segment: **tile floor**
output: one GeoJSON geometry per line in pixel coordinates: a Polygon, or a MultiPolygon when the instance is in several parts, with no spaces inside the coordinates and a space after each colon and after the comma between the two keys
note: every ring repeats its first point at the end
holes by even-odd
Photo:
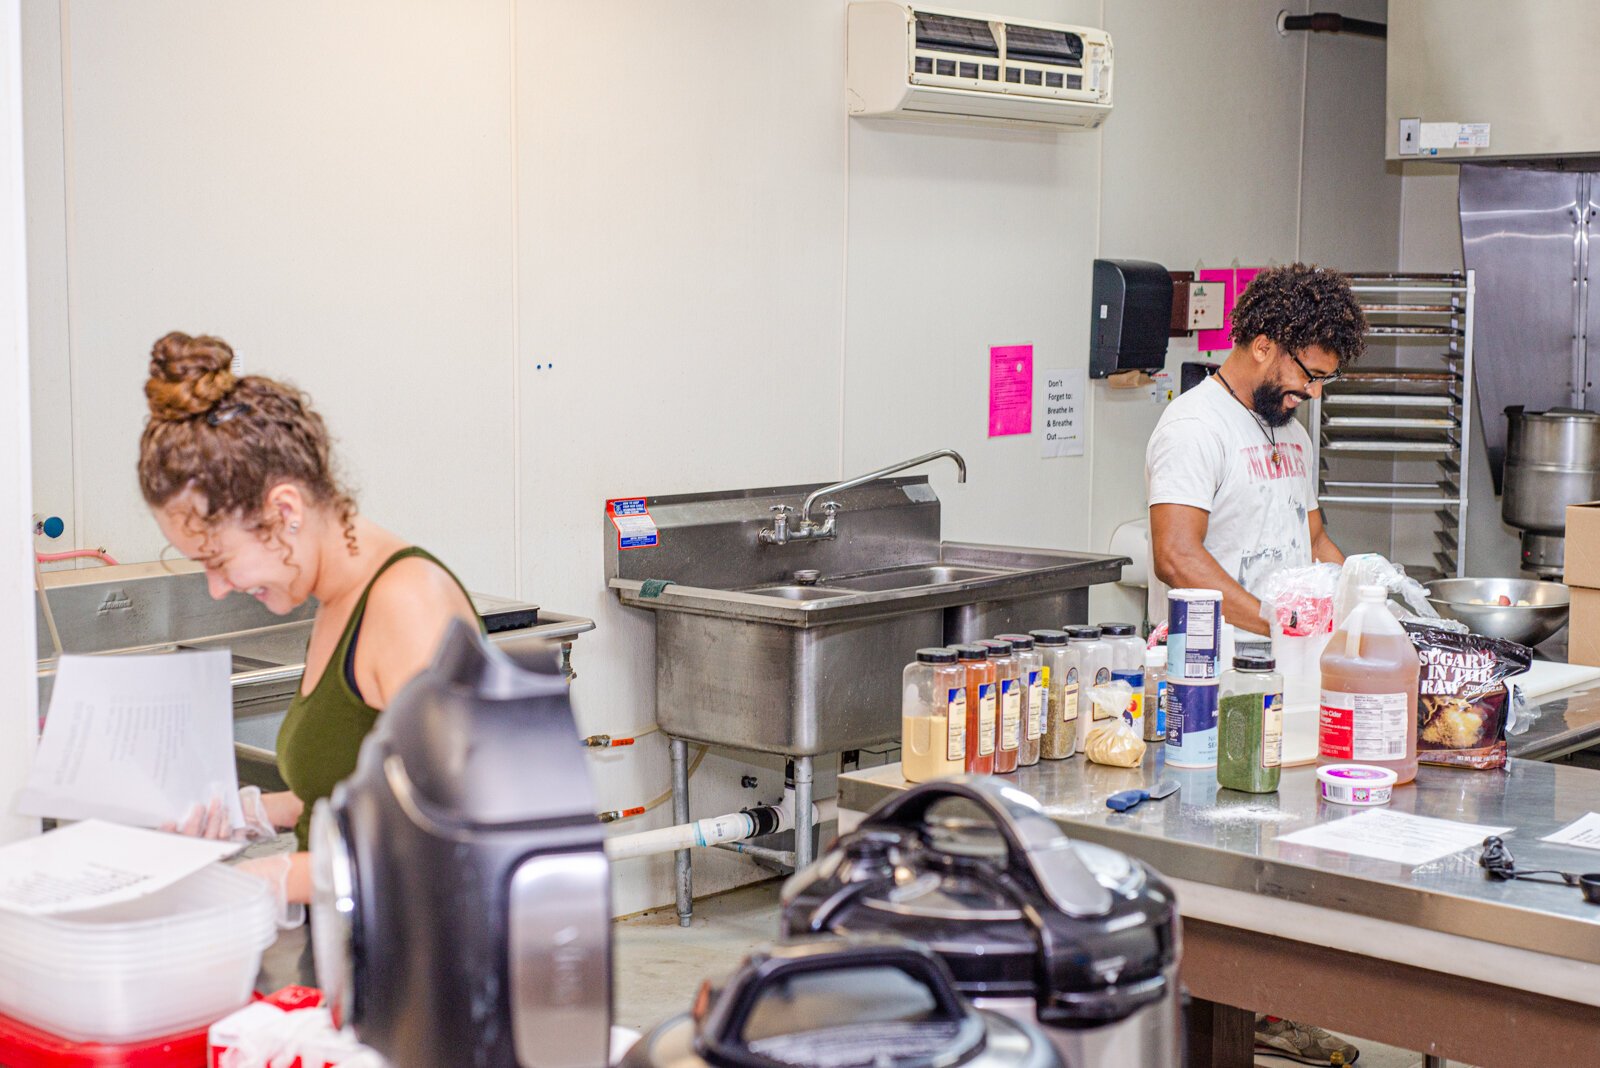
{"type": "MultiPolygon", "coordinates": [[[[614,1020],[619,1025],[641,1031],[688,1008],[702,979],[726,975],[752,946],[775,937],[778,879],[697,902],[693,927],[679,928],[671,907],[620,921],[615,928],[614,1020]]],[[[1352,1037],[1362,1051],[1358,1068],[1421,1068],[1422,1055],[1352,1037]]],[[[1258,1057],[1257,1068],[1288,1068],[1297,1062],[1278,1058],[1258,1057]]],[[[1457,1061],[1450,1068],[1463,1068],[1457,1061]]]]}

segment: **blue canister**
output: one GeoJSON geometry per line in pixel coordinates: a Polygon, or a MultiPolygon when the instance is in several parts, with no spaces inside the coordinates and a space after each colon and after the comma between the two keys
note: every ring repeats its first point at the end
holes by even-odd
{"type": "Polygon", "coordinates": [[[1175,682],[1169,679],[1165,686],[1166,764],[1174,767],[1205,768],[1215,767],[1217,763],[1219,688],[1216,682],[1204,683],[1175,682]]]}
{"type": "Polygon", "coordinates": [[[1215,682],[1219,677],[1221,626],[1221,592],[1213,589],[1174,589],[1169,592],[1168,674],[1168,682],[1215,682]]]}

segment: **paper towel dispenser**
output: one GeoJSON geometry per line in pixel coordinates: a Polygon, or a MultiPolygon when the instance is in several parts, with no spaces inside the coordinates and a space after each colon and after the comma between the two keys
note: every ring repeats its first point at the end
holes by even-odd
{"type": "Polygon", "coordinates": [[[1174,287],[1169,272],[1162,265],[1145,261],[1095,259],[1093,266],[1093,297],[1091,313],[1090,378],[1103,378],[1122,370],[1160,370],[1165,364],[1174,287]]]}

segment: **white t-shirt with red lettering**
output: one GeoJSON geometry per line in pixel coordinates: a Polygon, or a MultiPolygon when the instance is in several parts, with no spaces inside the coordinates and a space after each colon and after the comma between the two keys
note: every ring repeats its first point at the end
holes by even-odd
{"type": "Polygon", "coordinates": [[[1162,415],[1147,447],[1145,473],[1148,504],[1181,504],[1210,512],[1204,547],[1235,580],[1258,597],[1265,577],[1282,568],[1312,564],[1309,513],[1318,508],[1310,438],[1298,420],[1271,431],[1277,442],[1277,460],[1262,423],[1212,377],[1177,397],[1162,415]]]}

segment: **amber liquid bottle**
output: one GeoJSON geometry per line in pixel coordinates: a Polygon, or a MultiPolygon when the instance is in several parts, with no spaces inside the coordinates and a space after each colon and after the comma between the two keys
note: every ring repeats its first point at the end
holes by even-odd
{"type": "Polygon", "coordinates": [[[966,706],[967,722],[965,771],[975,774],[992,774],[994,770],[994,752],[996,713],[996,679],[994,665],[989,661],[986,648],[978,645],[960,645],[955,647],[959,658],[958,662],[966,672],[966,706]]]}

